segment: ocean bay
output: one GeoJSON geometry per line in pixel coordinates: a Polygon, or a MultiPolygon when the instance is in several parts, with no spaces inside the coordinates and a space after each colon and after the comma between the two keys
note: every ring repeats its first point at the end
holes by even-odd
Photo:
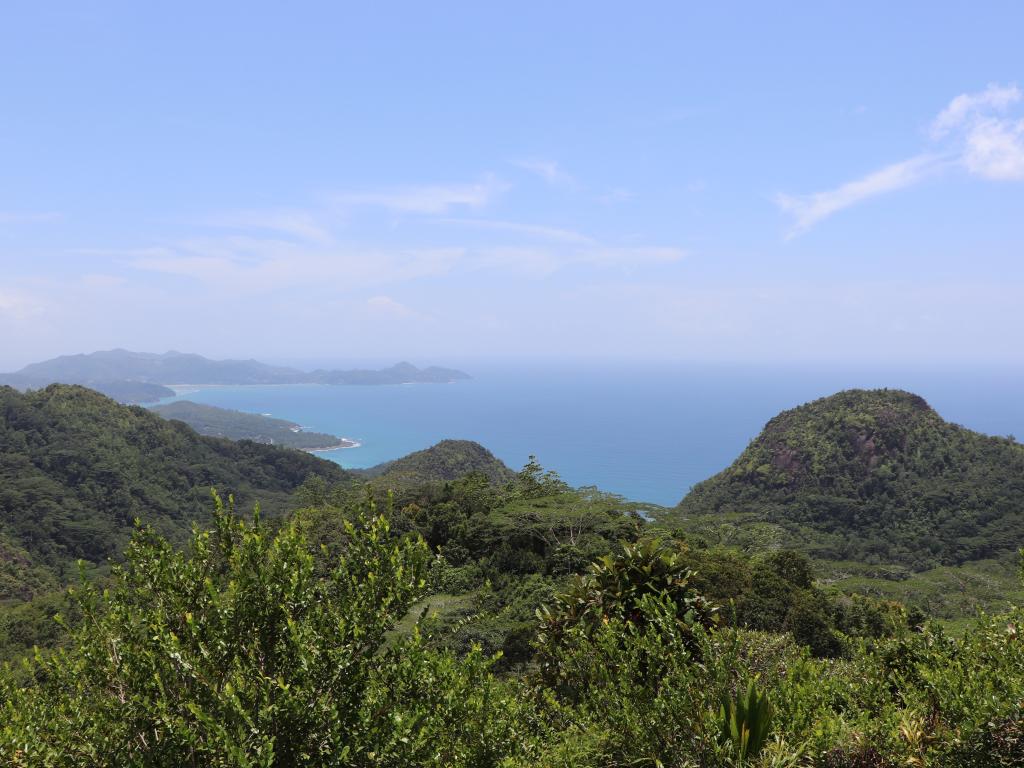
{"type": "Polygon", "coordinates": [[[317,453],[346,467],[368,467],[429,446],[447,437],[479,441],[514,469],[521,467],[532,453],[572,485],[596,485],[632,499],[667,505],[676,503],[691,486],[727,466],[776,412],[850,387],[885,387],[905,389],[924,396],[945,418],[988,434],[1024,434],[1024,373],[1018,370],[992,369],[946,371],[888,368],[869,369],[732,366],[485,365],[468,363],[462,366],[474,379],[441,385],[423,384],[377,386],[269,385],[181,387],[176,398],[291,420],[312,431],[326,432],[358,441],[359,447],[317,453]]]}

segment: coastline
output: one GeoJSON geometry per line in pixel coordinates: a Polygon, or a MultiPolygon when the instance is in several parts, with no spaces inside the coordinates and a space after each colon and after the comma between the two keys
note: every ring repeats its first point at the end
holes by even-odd
{"type": "Polygon", "coordinates": [[[311,382],[235,383],[159,384],[175,392],[173,396],[166,396],[153,401],[165,400],[171,397],[182,397],[195,392],[210,389],[245,387],[260,388],[317,387],[394,387],[432,385],[452,385],[472,379],[454,379],[430,381],[370,382],[347,382],[341,383],[311,382]]]}
{"type": "Polygon", "coordinates": [[[314,448],[304,449],[306,452],[313,453],[327,452],[336,450],[361,447],[362,443],[358,441],[352,440],[345,438],[341,438],[342,443],[332,446],[320,448],[314,448]]]}
{"type": "MultiPolygon", "coordinates": [[[[165,405],[164,401],[173,402],[183,396],[206,389],[231,388],[250,386],[268,386],[277,387],[296,386],[291,384],[271,385],[199,384],[169,384],[165,385],[174,391],[174,396],[158,400],[154,405],[165,405]]],[[[297,445],[289,445],[283,442],[279,443],[272,439],[270,443],[280,445],[309,453],[320,453],[361,447],[362,442],[349,438],[325,434],[321,436],[330,437],[338,442],[311,448],[297,445]]],[[[307,432],[308,428],[286,419],[275,417],[270,413],[266,412],[255,413],[250,411],[239,411],[237,413],[286,423],[290,431],[296,435],[307,432]]],[[[217,409],[225,411],[233,411],[237,409],[208,406],[217,409]]],[[[326,386],[313,383],[305,386],[326,386]]],[[[231,439],[247,439],[245,438],[227,438],[231,439]]]]}

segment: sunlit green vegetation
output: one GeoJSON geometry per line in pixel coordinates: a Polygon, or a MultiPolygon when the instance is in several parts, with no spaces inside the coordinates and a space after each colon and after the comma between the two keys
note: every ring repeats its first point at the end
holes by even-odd
{"type": "MultiPolygon", "coordinates": [[[[366,501],[341,508],[299,510],[282,526],[242,521],[220,508],[209,531],[197,531],[184,551],[149,530],[138,531],[108,591],[82,581],[70,598],[82,616],[65,647],[0,673],[0,757],[10,765],[134,765],[567,766],[968,766],[1017,766],[1024,757],[1024,724],[1019,707],[1024,695],[1024,613],[977,619],[957,641],[933,626],[894,622],[874,638],[845,636],[841,658],[818,658],[789,634],[738,628],[725,621],[696,587],[684,547],[651,539],[599,560],[560,588],[537,617],[528,647],[537,656],[518,673],[500,672],[500,658],[475,643],[457,651],[437,642],[428,620],[408,621],[411,607],[437,590],[442,558],[416,531],[395,529],[400,515],[366,501]]],[[[787,554],[767,566],[782,579],[805,583],[807,561],[787,554]]]]}
{"type": "Polygon", "coordinates": [[[227,438],[233,440],[251,440],[255,442],[308,450],[316,450],[336,447],[343,444],[342,438],[333,435],[303,430],[293,423],[285,420],[182,400],[153,407],[149,409],[165,418],[184,422],[201,435],[227,438]]]}
{"type": "Polygon", "coordinates": [[[851,390],[784,412],[770,421],[763,432],[726,471],[696,486],[677,508],[680,517],[737,512],[773,524],[783,543],[796,543],[815,558],[859,561],[871,564],[900,562],[916,570],[998,557],[1015,550],[1024,535],[1024,448],[1011,438],[989,437],[946,422],[918,396],[893,390],[851,390]]]}
{"type": "MultiPolygon", "coordinates": [[[[816,523],[793,524],[749,508],[675,515],[589,488],[572,488],[532,460],[515,474],[478,445],[450,440],[360,478],[297,451],[211,439],[77,387],[56,387],[24,396],[3,389],[0,581],[6,591],[0,621],[0,764],[56,766],[562,766],[894,768],[898,766],[978,767],[1024,765],[1024,614],[1007,602],[1022,594],[1014,553],[923,569],[919,562],[823,559],[816,523]],[[266,500],[271,507],[251,519],[209,502],[210,484],[266,500]],[[966,619],[981,601],[993,612],[966,619]]],[[[913,526],[893,529],[894,552],[914,541],[913,526]]],[[[1012,462],[1017,447],[1003,440],[995,453],[1012,462]]],[[[921,404],[898,393],[896,415],[921,404]]],[[[969,472],[1002,483],[1004,467],[982,471],[969,472]]]]}
{"type": "Polygon", "coordinates": [[[499,485],[509,482],[513,476],[513,472],[486,448],[472,441],[447,439],[440,442],[429,448],[415,452],[399,459],[383,463],[372,468],[352,470],[353,474],[366,479],[372,479],[375,487],[387,489],[407,489],[435,483],[442,483],[459,479],[471,473],[483,474],[491,483],[499,485]]]}
{"type": "Polygon", "coordinates": [[[54,581],[63,582],[74,576],[76,559],[98,566],[124,551],[135,518],[139,518],[173,540],[184,541],[193,521],[209,518],[208,488],[215,485],[247,504],[259,500],[269,512],[285,511],[296,488],[314,471],[338,482],[348,475],[337,466],[297,451],[286,451],[254,443],[202,437],[180,422],[168,422],[140,407],[124,407],[84,387],[56,385],[25,394],[0,386],[0,552],[7,553],[0,560],[0,601],[31,596],[54,581]]]}
{"type": "Polygon", "coordinates": [[[986,436],[946,422],[918,396],[894,390],[850,390],[784,412],[771,420],[762,433],[727,470],[696,486],[677,508],[681,518],[733,512],[772,524],[782,544],[796,545],[817,559],[856,560],[870,564],[902,563],[916,570],[994,558],[1014,552],[1024,536],[1024,448],[1013,439],[986,436]]]}
{"type": "Polygon", "coordinates": [[[1012,438],[989,437],[946,422],[918,396],[894,390],[849,390],[778,415],[728,469],[696,486],[677,508],[658,515],[661,522],[705,543],[758,551],[792,547],[811,556],[818,579],[848,592],[902,601],[934,617],[961,623],[979,610],[1000,611],[1024,595],[1015,578],[1016,550],[1024,539],[1024,448],[1012,438]]]}

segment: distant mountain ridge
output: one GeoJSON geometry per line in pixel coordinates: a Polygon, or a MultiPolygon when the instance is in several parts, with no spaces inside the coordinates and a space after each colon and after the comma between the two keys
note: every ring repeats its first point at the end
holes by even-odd
{"type": "Polygon", "coordinates": [[[782,533],[784,545],[799,547],[817,558],[874,563],[900,563],[917,570],[1013,555],[1024,540],[1024,448],[1011,439],[984,435],[943,420],[922,397],[900,390],[849,390],[785,411],[774,417],[729,468],[694,487],[673,513],[684,518],[723,516],[744,517],[748,523],[766,522],[782,533]]]}
{"type": "Polygon", "coordinates": [[[386,369],[322,370],[307,372],[292,368],[268,365],[255,360],[212,360],[197,354],[170,351],[162,354],[133,352],[121,349],[86,354],[68,355],[29,365],[14,373],[0,375],[0,383],[24,390],[40,388],[52,383],[79,384],[99,390],[123,402],[137,403],[151,402],[174,394],[166,385],[183,384],[190,385],[211,384],[228,385],[283,384],[377,385],[413,383],[446,383],[471,378],[460,370],[431,366],[422,369],[404,361],[386,369]]]}
{"type": "Polygon", "coordinates": [[[170,351],[162,354],[132,352],[127,350],[117,349],[84,354],[62,356],[29,365],[16,373],[34,379],[51,379],[66,383],[73,379],[78,380],[71,383],[87,383],[93,381],[128,380],[159,384],[259,384],[288,383],[300,373],[291,369],[266,365],[254,360],[232,360],[214,361],[195,354],[170,351]]]}

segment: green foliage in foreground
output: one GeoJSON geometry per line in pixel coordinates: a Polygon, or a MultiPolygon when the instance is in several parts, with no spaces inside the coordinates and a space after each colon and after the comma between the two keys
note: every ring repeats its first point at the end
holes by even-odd
{"type": "Polygon", "coordinates": [[[720,743],[731,743],[735,748],[740,761],[759,754],[767,743],[772,724],[772,707],[767,695],[759,691],[754,680],[750,680],[745,691],[739,692],[736,698],[724,697],[719,715],[723,727],[719,739],[720,743]]]}
{"type": "Polygon", "coordinates": [[[344,524],[343,554],[323,570],[303,537],[298,519],[274,536],[263,523],[242,524],[218,506],[214,530],[195,534],[188,553],[180,553],[149,530],[136,535],[114,591],[101,594],[86,582],[76,596],[84,616],[71,646],[31,665],[32,682],[27,688],[3,690],[3,755],[18,765],[218,765],[257,766],[310,764],[411,765],[439,760],[450,765],[487,765],[491,742],[505,742],[517,719],[512,712],[488,731],[489,687],[499,685],[485,675],[487,664],[476,654],[460,660],[424,651],[417,637],[385,649],[385,633],[422,591],[427,552],[421,541],[392,539],[384,518],[360,514],[344,524]]]}
{"type": "MultiPolygon", "coordinates": [[[[725,626],[717,629],[679,620],[695,596],[689,584],[677,591],[656,586],[680,582],[647,557],[656,585],[648,589],[633,568],[625,592],[619,578],[591,582],[601,606],[614,606],[616,593],[628,595],[628,610],[608,610],[584,631],[566,632],[543,650],[564,673],[554,688],[540,675],[498,678],[479,649],[462,655],[430,648],[416,627],[405,639],[387,633],[427,587],[432,558],[419,535],[398,536],[370,506],[347,509],[335,532],[315,543],[308,511],[274,532],[258,519],[249,525],[218,509],[213,530],[195,533],[189,550],[178,552],[153,531],[138,531],[109,592],[84,584],[75,596],[84,616],[66,648],[0,673],[0,763],[18,766],[444,766],[585,768],[643,766],[670,768],[924,766],[972,768],[1024,765],[1024,611],[978,620],[957,640],[934,627],[856,643],[844,660],[817,659],[787,637],[725,626]]],[[[786,558],[774,567],[799,581],[798,561],[786,558]]]]}
{"type": "MultiPolygon", "coordinates": [[[[433,632],[429,644],[463,653],[478,644],[488,654],[500,653],[499,670],[522,669],[534,662],[532,642],[537,629],[536,611],[569,590],[575,575],[590,573],[592,562],[622,563],[623,569],[603,566],[591,575],[602,586],[633,571],[647,574],[647,582],[625,577],[619,587],[643,591],[666,590],[681,600],[687,581],[696,606],[706,597],[723,607],[721,620],[740,626],[774,632],[790,632],[818,656],[843,655],[850,637],[880,637],[908,624],[909,617],[900,607],[869,598],[851,599],[815,587],[807,558],[795,552],[776,552],[752,558],[728,549],[689,547],[686,542],[671,539],[641,517],[642,506],[594,489],[573,489],[532,461],[506,486],[495,486],[485,475],[473,474],[452,482],[404,489],[393,495],[389,518],[394,532],[421,535],[438,556],[431,566],[429,584],[431,597],[418,603],[401,624],[407,629],[422,613],[433,632]],[[685,586],[677,592],[669,583],[677,577],[685,586]],[[660,550],[656,558],[641,556],[651,547],[660,550]]],[[[356,494],[349,485],[333,488],[314,480],[299,491],[313,535],[326,542],[356,494]]],[[[591,619],[602,616],[596,591],[583,601],[592,603],[591,619]]]]}
{"type": "MultiPolygon", "coordinates": [[[[612,619],[617,619],[632,627],[642,627],[647,615],[645,608],[650,600],[657,601],[674,614],[677,630],[684,636],[699,627],[710,627],[718,618],[715,609],[689,585],[692,573],[687,566],[682,548],[654,539],[635,544],[626,544],[620,553],[606,555],[591,565],[585,574],[571,579],[565,593],[556,595],[551,606],[543,606],[538,612],[540,627],[537,643],[541,668],[546,683],[566,695],[573,695],[588,682],[575,668],[564,669],[560,665],[562,648],[567,644],[569,634],[589,638],[612,619]]],[[[690,651],[697,651],[692,643],[690,651]]]]}

